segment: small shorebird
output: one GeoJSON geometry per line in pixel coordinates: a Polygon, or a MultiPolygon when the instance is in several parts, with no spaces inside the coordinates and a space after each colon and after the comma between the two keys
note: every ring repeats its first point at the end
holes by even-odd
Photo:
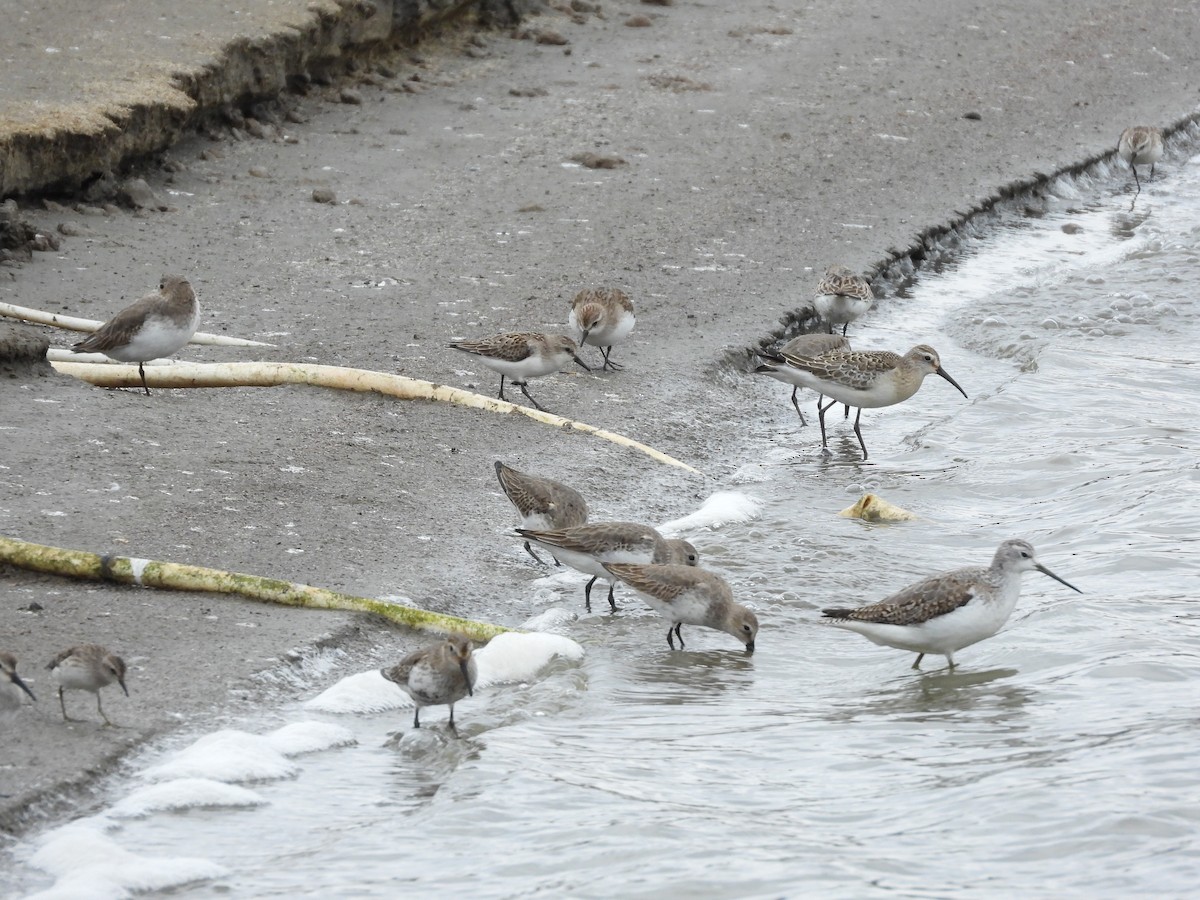
{"type": "MultiPolygon", "coordinates": [[[[782,354],[808,359],[818,358],[829,352],[851,349],[849,341],[843,336],[831,334],[808,334],[798,336],[782,346],[776,354],[759,353],[765,359],[779,359],[782,354]]],[[[797,395],[800,385],[792,376],[793,368],[786,365],[763,364],[757,367],[755,373],[762,374],[793,386],[791,401],[799,416],[802,427],[806,427],[807,423],[798,404],[797,395]]],[[[822,398],[818,397],[817,405],[819,412],[822,398]]]]}
{"type": "Polygon", "coordinates": [[[415,702],[414,727],[420,729],[419,714],[422,707],[437,705],[450,705],[449,726],[454,729],[454,703],[466,696],[473,695],[473,689],[477,676],[477,666],[472,654],[471,641],[464,635],[454,634],[439,644],[414,651],[405,656],[397,665],[379,670],[383,677],[397,684],[415,702]]]}
{"type": "Polygon", "coordinates": [[[480,339],[452,342],[449,347],[475,355],[486,366],[501,374],[499,398],[505,401],[504,384],[506,375],[518,387],[537,410],[546,411],[527,391],[527,379],[551,374],[560,370],[572,360],[588,372],[592,370],[578,357],[578,347],[573,339],[564,335],[525,332],[500,334],[480,339]]]}
{"type": "Polygon", "coordinates": [[[1140,193],[1140,180],[1135,166],[1147,164],[1151,165],[1150,178],[1153,179],[1155,163],[1162,157],[1164,148],[1162,129],[1151,126],[1132,126],[1124,130],[1119,137],[1118,154],[1132,168],[1138,192],[1140,193]]]}
{"type": "Polygon", "coordinates": [[[75,353],[100,352],[115,360],[123,362],[138,362],[138,369],[146,395],[150,394],[146,381],[143,365],[146,361],[171,355],[188,343],[196,331],[199,321],[199,308],[196,296],[189,283],[180,276],[164,276],[156,293],[149,294],[119,312],[91,335],[71,348],[75,353]]]}
{"type": "Polygon", "coordinates": [[[36,703],[36,698],[31,690],[16,672],[17,660],[15,656],[7,652],[0,652],[0,713],[10,712],[17,709],[22,705],[22,692],[36,703]]]}
{"type": "MultiPolygon", "coordinates": [[[[506,495],[521,515],[520,529],[549,530],[572,527],[586,523],[588,514],[586,501],[577,491],[556,481],[522,473],[497,461],[495,467],[499,482],[506,495]]],[[[527,539],[523,545],[527,552],[540,563],[545,563],[533,550],[527,539]]]]}
{"type": "Polygon", "coordinates": [[[989,567],[967,567],[939,574],[912,585],[879,602],[855,609],[832,608],[821,610],[836,625],[862,634],[874,643],[918,653],[912,668],[918,669],[925,653],[944,654],[951,669],[955,667],[953,652],[995,635],[1010,617],[1019,598],[1022,573],[1036,570],[1078,592],[1082,592],[1036,561],[1033,547],[1025,540],[1009,539],[999,546],[989,567]]]}
{"type": "Polygon", "coordinates": [[[94,644],[82,644],[73,646],[59,653],[47,666],[58,685],[58,693],[64,721],[74,721],[66,714],[64,690],[80,690],[93,692],[96,696],[98,710],[106,725],[112,725],[101,707],[100,689],[116,681],[128,697],[129,693],[125,684],[126,665],[122,659],[102,646],[94,644]]]}
{"type": "Polygon", "coordinates": [[[841,265],[831,265],[817,285],[813,306],[819,318],[827,323],[831,334],[836,324],[842,324],[844,337],[849,324],[857,319],[870,309],[874,301],[874,295],[868,280],[841,265]]]}
{"type": "Polygon", "coordinates": [[[682,624],[696,625],[728,633],[742,642],[748,652],[753,652],[759,625],[754,613],[733,599],[731,588],[725,580],[711,572],[680,565],[650,565],[607,563],[605,568],[635,590],[651,608],[669,621],[667,638],[670,649],[674,649],[673,636],[679,639],[680,649],[685,647],[680,630],[682,624]]]}
{"type": "Polygon", "coordinates": [[[590,592],[598,578],[609,581],[608,601],[612,611],[616,611],[612,576],[606,568],[605,563],[643,563],[697,565],[700,556],[693,545],[681,539],[666,540],[652,527],[630,522],[607,522],[550,530],[517,529],[518,534],[550,552],[565,565],[592,577],[585,587],[585,608],[591,612],[590,592]]]}
{"type": "Polygon", "coordinates": [[[765,357],[790,366],[788,374],[798,385],[810,388],[833,399],[819,410],[823,449],[828,449],[824,417],[826,411],[838,402],[858,409],[853,427],[862,448],[864,461],[869,456],[859,427],[863,408],[880,408],[900,403],[912,397],[919,389],[926,375],[936,373],[950,383],[966,397],[965,391],[942,367],[937,353],[932,347],[923,344],[915,347],[903,356],[887,351],[833,351],[813,360],[788,354],[775,356],[763,353],[765,357]]]}
{"type": "Polygon", "coordinates": [[[623,366],[609,360],[613,346],[624,341],[632,331],[636,322],[633,305],[627,294],[616,288],[587,288],[580,291],[573,300],[568,323],[571,328],[581,332],[580,344],[589,344],[600,347],[603,357],[602,371],[607,369],[620,370],[623,366]]]}

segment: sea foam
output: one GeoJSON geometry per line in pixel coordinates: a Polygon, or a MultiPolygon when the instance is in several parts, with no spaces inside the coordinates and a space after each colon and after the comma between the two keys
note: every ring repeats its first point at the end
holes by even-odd
{"type": "Polygon", "coordinates": [[[658,526],[658,530],[665,535],[673,535],[684,531],[702,528],[714,529],[729,524],[737,524],[751,521],[759,516],[761,508],[761,500],[739,491],[719,491],[707,498],[698,510],[690,514],[658,526]]]}

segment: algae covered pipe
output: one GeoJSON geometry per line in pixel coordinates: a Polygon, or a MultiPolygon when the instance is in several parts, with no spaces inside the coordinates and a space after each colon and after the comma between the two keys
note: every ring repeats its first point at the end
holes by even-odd
{"type": "Polygon", "coordinates": [[[117,556],[103,556],[86,551],[42,545],[0,536],[0,563],[36,572],[87,580],[106,581],[172,590],[235,594],[257,601],[289,606],[369,613],[379,616],[394,624],[420,630],[442,633],[461,633],[481,643],[511,629],[378,600],[350,595],[302,584],[192,565],[117,556]]]}

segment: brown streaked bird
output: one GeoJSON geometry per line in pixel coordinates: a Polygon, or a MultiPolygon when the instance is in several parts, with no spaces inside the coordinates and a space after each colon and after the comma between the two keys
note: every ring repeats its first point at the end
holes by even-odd
{"type": "Polygon", "coordinates": [[[518,534],[545,549],[566,565],[591,577],[585,588],[585,608],[591,612],[590,592],[598,578],[609,581],[608,601],[612,612],[616,611],[612,576],[605,567],[605,563],[669,563],[693,566],[698,565],[699,555],[694,545],[680,539],[666,539],[652,527],[632,522],[605,522],[552,530],[517,529],[518,534]]]}
{"type": "Polygon", "coordinates": [[[158,292],[147,295],[119,312],[91,335],[71,348],[75,353],[100,352],[115,360],[123,362],[138,362],[138,369],[145,393],[149,395],[143,364],[147,361],[171,355],[188,343],[196,331],[199,321],[199,306],[195,293],[187,280],[177,276],[163,276],[158,292]]]}
{"type": "Polygon", "coordinates": [[[121,657],[96,644],[83,644],[73,646],[59,653],[47,666],[58,685],[58,693],[64,721],[74,721],[66,713],[64,690],[80,690],[92,692],[96,697],[98,710],[106,725],[112,725],[102,708],[100,690],[116,681],[128,697],[129,694],[125,683],[126,665],[121,657]]]}
{"type": "Polygon", "coordinates": [[[624,367],[611,361],[610,356],[613,346],[624,341],[632,331],[636,322],[633,305],[627,294],[616,288],[587,288],[580,291],[573,300],[568,323],[571,328],[580,332],[580,344],[590,344],[601,349],[603,360],[602,371],[610,369],[615,371],[624,367]]]}
{"type": "Polygon", "coordinates": [[[518,387],[537,410],[546,411],[527,391],[528,378],[545,376],[558,371],[572,361],[587,371],[592,371],[578,356],[578,347],[572,338],[562,335],[527,332],[501,334],[479,339],[452,342],[449,347],[473,354],[486,366],[501,374],[499,398],[505,401],[504,384],[506,375],[518,387]]]}
{"type": "Polygon", "coordinates": [[[1140,180],[1138,176],[1136,166],[1150,164],[1150,180],[1154,175],[1155,165],[1162,156],[1164,149],[1163,133],[1161,129],[1153,126],[1132,126],[1124,130],[1119,137],[1118,154],[1130,167],[1134,175],[1138,193],[1140,193],[1140,180]]]}
{"type": "Polygon", "coordinates": [[[754,652],[759,625],[756,615],[746,607],[734,600],[730,586],[723,578],[705,570],[677,565],[610,564],[604,566],[608,571],[633,588],[652,609],[668,620],[667,640],[670,648],[674,649],[673,637],[678,638],[681,651],[685,646],[680,629],[682,624],[696,625],[724,632],[737,638],[749,652],[754,652]]]}
{"type": "Polygon", "coordinates": [[[469,638],[460,634],[454,634],[438,644],[408,653],[397,665],[379,670],[383,677],[397,684],[416,704],[413,723],[415,728],[420,728],[419,715],[423,707],[437,705],[449,705],[449,727],[454,730],[454,704],[466,696],[473,696],[473,689],[477,676],[477,668],[469,638]]]}
{"type": "Polygon", "coordinates": [[[965,391],[942,367],[937,353],[930,345],[920,344],[903,356],[887,351],[833,351],[813,360],[784,353],[775,357],[765,353],[761,354],[791,367],[787,374],[797,384],[814,390],[833,399],[819,410],[823,450],[827,450],[827,438],[824,419],[826,411],[837,402],[857,408],[854,429],[866,461],[868,455],[860,428],[861,411],[865,408],[880,408],[904,402],[916,393],[928,374],[937,374],[955,387],[967,398],[965,391]]]}
{"type": "Polygon", "coordinates": [[[1038,571],[1081,593],[1078,589],[1039,563],[1030,544],[1023,539],[1009,539],[999,546],[989,567],[967,567],[932,576],[908,587],[879,602],[858,608],[827,608],[821,612],[832,624],[861,634],[877,644],[918,653],[912,668],[918,669],[925,653],[943,654],[952,670],[955,666],[954,652],[992,636],[1000,630],[1011,615],[1019,598],[1022,572],[1038,571]]]}
{"type": "Polygon", "coordinates": [[[842,265],[833,265],[828,267],[817,286],[814,299],[814,309],[820,319],[828,324],[831,335],[837,323],[843,326],[842,335],[845,336],[849,324],[857,319],[870,309],[874,301],[874,294],[868,280],[842,265]]]}
{"type": "MultiPolygon", "coordinates": [[[[497,477],[504,492],[521,516],[520,528],[539,530],[549,530],[572,527],[586,523],[588,515],[587,503],[580,493],[560,482],[522,473],[496,460],[495,465],[497,477]]],[[[532,548],[527,539],[523,545],[527,552],[540,563],[544,563],[532,548]]],[[[556,558],[555,565],[561,565],[556,558]]]]}
{"type": "MultiPolygon", "coordinates": [[[[776,354],[759,351],[759,355],[766,359],[779,359],[781,354],[787,354],[800,358],[811,359],[818,358],[827,353],[843,350],[847,351],[851,349],[849,340],[845,336],[830,334],[808,334],[798,336],[781,346],[776,354]]],[[[754,369],[756,374],[764,374],[774,379],[793,386],[791,401],[799,416],[802,427],[806,427],[807,423],[797,402],[797,393],[800,386],[791,375],[793,369],[785,365],[763,364],[754,369]]],[[[823,398],[819,396],[817,402],[818,412],[823,398]]]]}
{"type": "Polygon", "coordinates": [[[0,652],[0,713],[10,712],[19,708],[23,701],[22,694],[27,695],[32,701],[36,702],[36,698],[31,690],[17,673],[17,659],[13,654],[6,652],[0,652]]]}

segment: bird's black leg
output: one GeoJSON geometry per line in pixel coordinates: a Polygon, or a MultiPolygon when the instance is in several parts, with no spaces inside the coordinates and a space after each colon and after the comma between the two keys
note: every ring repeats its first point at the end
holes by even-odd
{"type": "Polygon", "coordinates": [[[915,661],[912,666],[913,669],[918,670],[920,669],[920,664],[924,657],[925,653],[919,653],[915,661]]]}
{"type": "Polygon", "coordinates": [[[506,400],[504,393],[505,374],[501,374],[500,388],[498,398],[502,400],[506,400]]]}
{"type": "Polygon", "coordinates": [[[147,384],[142,361],[139,362],[139,373],[143,387],[147,396],[151,395],[147,384]]]}
{"type": "Polygon", "coordinates": [[[518,382],[514,381],[513,383],[518,385],[523,393],[534,407],[540,411],[546,411],[529,393],[527,389],[527,382],[518,382]]]}
{"type": "Polygon", "coordinates": [[[419,713],[420,707],[418,706],[415,711],[414,716],[414,728],[420,728],[419,717],[419,713]]]}
{"type": "Polygon", "coordinates": [[[673,625],[669,625],[667,633],[667,638],[670,649],[673,650],[676,648],[674,646],[673,633],[674,628],[673,625]]]}
{"type": "Polygon", "coordinates": [[[593,578],[589,581],[585,587],[585,605],[587,612],[591,613],[590,593],[595,582],[598,578],[598,576],[593,576],[593,578]]]}
{"type": "Polygon", "coordinates": [[[609,583],[608,601],[612,612],[615,613],[617,609],[615,602],[613,590],[614,588],[614,582],[609,583]]]}
{"type": "Polygon", "coordinates": [[[681,650],[685,648],[684,640],[683,640],[680,629],[681,629],[681,623],[674,623],[674,632],[679,641],[680,648],[681,650]]]}
{"type": "Polygon", "coordinates": [[[610,369],[614,372],[624,368],[623,365],[618,364],[610,360],[610,354],[612,350],[612,346],[601,348],[604,362],[601,370],[610,369]]]}
{"type": "Polygon", "coordinates": [[[861,434],[860,423],[862,409],[859,408],[854,425],[854,430],[860,442],[863,453],[863,460],[867,459],[868,455],[864,440],[861,434]]]}
{"type": "Polygon", "coordinates": [[[791,397],[791,401],[797,412],[800,418],[802,427],[806,427],[807,423],[799,406],[797,398],[798,387],[794,386],[791,397]]]}
{"type": "Polygon", "coordinates": [[[824,417],[826,411],[834,405],[836,405],[836,401],[832,401],[824,407],[818,406],[819,414],[819,420],[822,436],[822,444],[823,450],[827,450],[827,438],[824,417]]]}
{"type": "Polygon", "coordinates": [[[530,542],[526,540],[524,547],[529,554],[538,562],[543,565],[547,565],[536,553],[532,548],[530,542]]]}

